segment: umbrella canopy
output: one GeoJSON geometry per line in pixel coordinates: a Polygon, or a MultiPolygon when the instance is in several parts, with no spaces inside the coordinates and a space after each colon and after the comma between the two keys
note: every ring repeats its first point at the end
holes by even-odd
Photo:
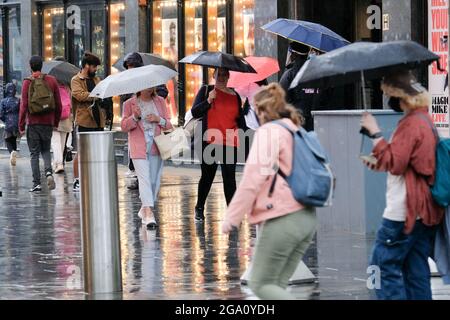
{"type": "Polygon", "coordinates": [[[267,78],[280,71],[279,63],[276,59],[268,57],[257,57],[251,56],[244,59],[255,69],[256,73],[243,73],[234,71],[230,72],[230,77],[228,82],[228,86],[233,88],[237,88],[246,87],[251,83],[255,83],[263,80],[267,78]]]}
{"type": "Polygon", "coordinates": [[[333,50],[350,44],[350,42],[331,30],[319,24],[306,21],[285,19],[281,18],[273,21],[263,26],[262,29],[269,32],[273,33],[293,41],[299,42],[313,48],[324,52],[328,52],[333,50]]]}
{"type": "Polygon", "coordinates": [[[221,52],[200,51],[186,57],[179,61],[179,63],[184,63],[197,65],[216,68],[223,68],[227,69],[231,71],[236,71],[246,73],[257,73],[250,64],[242,58],[229,54],[221,52]]]}
{"type": "Polygon", "coordinates": [[[70,85],[72,77],[76,75],[79,71],[81,70],[74,65],[64,61],[57,61],[51,60],[53,61],[44,61],[41,72],[47,74],[54,76],[59,82],[70,85]]]}
{"type": "MultiPolygon", "coordinates": [[[[177,71],[174,65],[169,61],[165,59],[158,55],[149,53],[143,53],[139,52],[138,54],[141,56],[144,66],[153,64],[154,65],[162,65],[173,70],[173,71],[177,71]]],[[[114,63],[113,67],[119,70],[119,71],[123,71],[126,70],[124,66],[123,67],[125,55],[118,60],[118,61],[114,63]]]]}
{"type": "Polygon", "coordinates": [[[171,79],[177,76],[177,72],[164,66],[158,65],[149,65],[138,68],[135,68],[109,76],[99,83],[97,85],[90,94],[90,97],[104,98],[139,92],[145,89],[152,88],[166,83],[171,79]]]}
{"type": "Polygon", "coordinates": [[[365,79],[368,80],[380,78],[401,68],[412,69],[422,66],[426,66],[435,61],[439,61],[439,56],[417,43],[412,41],[391,41],[393,42],[373,43],[363,42],[355,43],[311,59],[306,62],[294,79],[291,85],[291,89],[297,86],[332,87],[357,82],[365,79]]]}

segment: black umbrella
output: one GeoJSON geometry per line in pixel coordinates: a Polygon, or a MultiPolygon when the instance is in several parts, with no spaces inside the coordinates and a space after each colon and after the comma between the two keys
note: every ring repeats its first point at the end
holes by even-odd
{"type": "Polygon", "coordinates": [[[81,70],[74,65],[64,61],[57,61],[51,60],[53,61],[44,61],[41,72],[47,74],[54,76],[59,82],[70,85],[72,77],[76,75],[79,71],[81,70]]]}
{"type": "MultiPolygon", "coordinates": [[[[414,69],[423,66],[427,66],[431,63],[437,60],[439,66],[439,56],[435,54],[416,42],[410,41],[393,41],[391,42],[376,43],[362,42],[354,43],[322,55],[308,60],[300,70],[292,82],[291,87],[303,86],[319,87],[323,88],[328,87],[332,87],[360,81],[363,86],[365,80],[377,79],[401,69],[414,69]]],[[[363,90],[363,97],[364,109],[366,106],[365,90],[363,90]]]]}
{"type": "Polygon", "coordinates": [[[224,68],[233,71],[248,73],[257,73],[251,65],[247,61],[242,58],[229,54],[221,52],[200,51],[186,57],[179,61],[179,63],[184,63],[197,65],[216,68],[224,68]]]}
{"type": "MultiPolygon", "coordinates": [[[[139,53],[141,52],[137,53],[140,55],[142,59],[143,65],[162,65],[167,67],[175,71],[177,71],[173,63],[165,59],[158,55],[149,53],[139,53]]],[[[124,56],[114,63],[113,67],[119,70],[119,71],[123,71],[126,70],[123,64],[125,56],[124,56]]]]}

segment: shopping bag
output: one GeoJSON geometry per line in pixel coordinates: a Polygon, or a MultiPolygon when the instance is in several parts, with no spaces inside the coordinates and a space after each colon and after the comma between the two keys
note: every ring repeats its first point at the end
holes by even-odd
{"type": "Polygon", "coordinates": [[[190,152],[190,142],[185,131],[182,127],[179,127],[174,130],[169,132],[164,132],[160,135],[155,137],[154,140],[159,150],[162,159],[167,160],[173,157],[177,157],[184,153],[190,152]]]}

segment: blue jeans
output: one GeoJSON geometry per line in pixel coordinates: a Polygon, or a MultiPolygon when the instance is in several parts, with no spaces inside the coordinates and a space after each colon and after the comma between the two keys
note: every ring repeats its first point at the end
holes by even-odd
{"type": "Polygon", "coordinates": [[[376,242],[373,251],[371,265],[380,267],[381,287],[376,290],[377,298],[381,300],[431,300],[432,296],[430,280],[431,276],[427,258],[432,255],[433,243],[435,232],[435,227],[429,227],[423,224],[421,220],[416,221],[413,231],[408,235],[403,232],[404,226],[404,222],[399,222],[383,219],[381,226],[377,233],[376,242]]]}

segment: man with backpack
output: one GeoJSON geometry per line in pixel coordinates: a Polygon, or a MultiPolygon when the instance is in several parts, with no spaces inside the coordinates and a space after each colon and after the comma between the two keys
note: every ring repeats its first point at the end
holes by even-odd
{"type": "Polygon", "coordinates": [[[381,89],[390,99],[389,104],[393,110],[405,112],[389,142],[385,140],[374,117],[367,112],[360,123],[373,140],[373,161],[367,159],[363,162],[373,170],[388,172],[386,198],[386,207],[373,251],[371,265],[380,268],[381,286],[376,289],[377,298],[384,300],[432,300],[432,295],[428,259],[432,254],[436,227],[442,220],[445,210],[434,201],[430,187],[435,183],[436,171],[436,147],[438,143],[438,136],[427,110],[432,100],[429,94],[416,80],[410,71],[402,71],[384,78],[381,89]]]}
{"type": "MultiPolygon", "coordinates": [[[[86,52],[83,57],[80,72],[72,78],[71,82],[72,100],[72,106],[75,116],[75,124],[78,132],[88,132],[103,131],[106,123],[106,112],[100,105],[95,103],[96,99],[89,96],[94,87],[100,82],[100,78],[96,76],[96,74],[98,67],[101,63],[100,59],[92,53],[86,52]]],[[[73,186],[73,191],[79,191],[80,185],[79,181],[78,162],[78,155],[73,160],[74,179],[73,186]]]]}
{"type": "Polygon", "coordinates": [[[52,76],[41,73],[43,62],[41,56],[32,56],[29,63],[32,72],[31,76],[23,80],[22,95],[19,116],[19,130],[22,135],[25,131],[25,124],[27,128],[26,136],[31,158],[31,165],[33,176],[33,187],[28,191],[33,192],[41,191],[41,176],[39,164],[39,156],[41,153],[44,160],[45,174],[49,191],[55,189],[55,182],[53,176],[50,151],[53,128],[58,127],[61,114],[61,102],[57,80],[52,76]]]}

